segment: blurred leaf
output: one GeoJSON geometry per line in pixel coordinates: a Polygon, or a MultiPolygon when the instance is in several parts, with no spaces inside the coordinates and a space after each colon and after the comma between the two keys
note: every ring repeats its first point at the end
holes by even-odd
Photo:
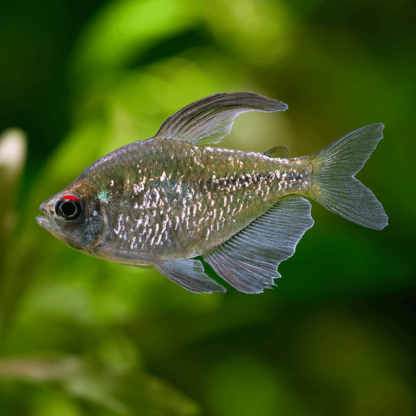
{"type": "Polygon", "coordinates": [[[7,246],[7,242],[11,237],[17,222],[17,207],[15,206],[19,189],[19,184],[26,159],[27,151],[27,139],[25,133],[19,129],[9,129],[0,134],[0,254],[0,269],[5,268],[4,264],[3,255],[7,246]]]}
{"type": "Polygon", "coordinates": [[[133,60],[152,44],[164,38],[185,30],[197,24],[200,17],[200,7],[198,3],[188,0],[123,0],[116,2],[110,3],[90,24],[76,54],[74,66],[74,73],[87,77],[90,82],[102,75],[111,74],[112,69],[121,67],[133,60]]]}
{"type": "Polygon", "coordinates": [[[251,0],[214,0],[206,2],[206,17],[216,37],[246,61],[257,66],[268,66],[286,55],[291,44],[290,35],[293,23],[293,19],[288,8],[281,1],[251,0]]]}
{"type": "Polygon", "coordinates": [[[131,410],[135,409],[144,415],[162,414],[171,415],[195,415],[199,413],[198,408],[195,404],[166,383],[160,381],[156,378],[134,370],[129,372],[125,378],[109,375],[105,369],[99,370],[95,369],[82,360],[75,357],[66,357],[51,361],[43,360],[13,359],[9,358],[0,360],[0,377],[4,383],[13,379],[36,383],[45,383],[52,388],[56,387],[65,391],[71,396],[105,408],[116,414],[126,415],[132,414],[131,410]]]}

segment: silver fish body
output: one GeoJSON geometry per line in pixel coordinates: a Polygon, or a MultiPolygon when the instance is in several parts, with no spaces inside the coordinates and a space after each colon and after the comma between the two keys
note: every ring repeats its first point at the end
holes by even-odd
{"type": "Polygon", "coordinates": [[[202,255],[211,249],[222,244],[274,205],[281,196],[290,193],[298,193],[311,186],[309,168],[305,162],[300,160],[276,159],[260,154],[207,147],[198,147],[185,142],[150,139],[127,146],[114,152],[90,167],[80,178],[97,190],[96,198],[100,199],[108,227],[107,244],[99,248],[120,259],[130,259],[134,265],[136,259],[153,262],[163,259],[189,258],[202,255]]]}
{"type": "MultiPolygon", "coordinates": [[[[257,293],[273,285],[273,279],[280,277],[276,269],[279,263],[293,254],[296,245],[305,231],[313,225],[309,203],[299,195],[311,197],[338,214],[359,223],[345,207],[340,212],[332,181],[345,177],[344,183],[357,172],[344,172],[346,161],[335,162],[351,148],[350,140],[334,149],[330,147],[308,157],[289,159],[287,148],[274,148],[264,154],[199,146],[204,143],[215,143],[228,133],[235,117],[243,111],[280,111],[288,108],[285,104],[251,93],[216,94],[185,107],[165,122],[154,138],[133,143],[116,150],[91,165],[68,187],[41,205],[47,217],[38,217],[39,224],[73,248],[99,258],[130,265],[153,265],[167,277],[187,289],[197,293],[226,290],[205,275],[201,262],[191,258],[202,255],[220,276],[239,290],[248,293],[257,293]],[[287,200],[281,197],[298,194],[298,198],[287,200]],[[333,175],[337,168],[339,175],[333,175]]],[[[372,194],[371,204],[380,217],[377,224],[360,223],[373,228],[382,228],[387,220],[381,206],[372,194]]],[[[373,144],[380,140],[380,125],[372,125],[365,133],[370,133],[373,144]]],[[[358,162],[351,168],[349,163],[346,169],[360,168],[358,162]]],[[[344,206],[352,201],[344,201],[344,206]]],[[[354,134],[354,147],[357,140],[354,134]]]]}

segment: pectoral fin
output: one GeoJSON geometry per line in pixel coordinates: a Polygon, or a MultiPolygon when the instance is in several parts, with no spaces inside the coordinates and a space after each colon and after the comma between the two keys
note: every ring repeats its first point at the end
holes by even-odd
{"type": "Polygon", "coordinates": [[[156,269],[167,278],[181,286],[187,290],[196,293],[226,292],[226,289],[211,279],[204,273],[204,269],[201,261],[192,259],[179,259],[175,260],[164,261],[158,264],[155,264],[156,269]]]}
{"type": "Polygon", "coordinates": [[[197,101],[183,108],[171,116],[162,124],[154,138],[157,139],[166,139],[187,141],[195,145],[214,143],[218,143],[223,138],[230,133],[234,120],[239,114],[250,111],[259,111],[266,112],[285,111],[288,107],[285,103],[271,99],[265,97],[251,92],[237,92],[235,93],[223,93],[210,96],[197,101]]]}
{"type": "Polygon", "coordinates": [[[271,158],[275,158],[288,159],[289,157],[289,149],[285,146],[278,146],[274,147],[263,153],[265,155],[271,158]]]}
{"type": "Polygon", "coordinates": [[[311,209],[310,203],[303,198],[291,197],[280,201],[271,209],[225,243],[209,252],[204,256],[204,260],[210,265],[218,275],[238,290],[245,293],[261,293],[266,288],[270,288],[274,283],[274,279],[281,277],[277,270],[279,264],[293,255],[297,244],[303,235],[314,223],[310,213],[311,209]]]}

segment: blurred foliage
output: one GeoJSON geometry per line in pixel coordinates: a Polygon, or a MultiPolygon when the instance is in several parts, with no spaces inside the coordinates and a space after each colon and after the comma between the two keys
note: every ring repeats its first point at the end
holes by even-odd
{"type": "Polygon", "coordinates": [[[416,293],[413,254],[416,231],[413,168],[415,117],[415,4],[408,0],[389,1],[185,0],[38,1],[20,0],[0,6],[0,89],[4,98],[0,103],[0,250],[0,410],[1,416],[29,415],[215,415],[412,415],[416,413],[415,356],[416,293]],[[248,114],[238,118],[230,135],[220,146],[260,152],[279,144],[289,146],[292,156],[311,154],[354,128],[380,121],[386,125],[385,137],[359,177],[382,201],[391,223],[381,232],[360,228],[313,204],[314,227],[303,238],[294,257],[281,265],[279,288],[251,297],[230,289],[227,294],[193,295],[168,281],[152,269],[140,269],[104,262],[71,250],[35,224],[39,204],[66,186],[96,159],[125,144],[152,136],[169,115],[192,101],[217,92],[251,90],[290,104],[285,114],[248,114]]]}

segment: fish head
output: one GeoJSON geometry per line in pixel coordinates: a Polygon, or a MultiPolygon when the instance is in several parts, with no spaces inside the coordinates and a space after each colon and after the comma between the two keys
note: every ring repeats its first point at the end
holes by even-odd
{"type": "Polygon", "coordinates": [[[94,187],[81,180],[76,181],[40,205],[40,210],[44,212],[45,216],[40,215],[36,217],[38,224],[69,246],[80,251],[89,251],[104,242],[107,228],[107,216],[101,200],[98,197],[98,193],[94,187]]]}

